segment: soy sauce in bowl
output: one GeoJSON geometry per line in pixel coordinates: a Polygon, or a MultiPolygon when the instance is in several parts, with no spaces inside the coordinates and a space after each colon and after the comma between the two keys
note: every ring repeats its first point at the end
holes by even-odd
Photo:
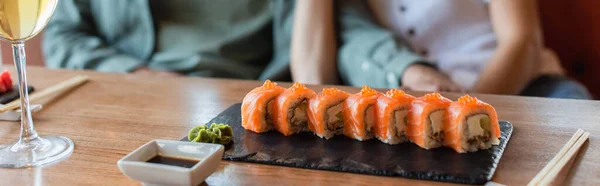
{"type": "Polygon", "coordinates": [[[165,156],[157,155],[147,161],[146,162],[150,163],[154,163],[167,165],[176,166],[187,168],[190,168],[197,164],[199,161],[200,160],[188,159],[171,157],[165,156]]]}

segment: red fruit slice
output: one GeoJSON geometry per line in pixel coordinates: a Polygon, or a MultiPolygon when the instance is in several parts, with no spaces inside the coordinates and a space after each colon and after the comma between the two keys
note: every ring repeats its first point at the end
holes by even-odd
{"type": "Polygon", "coordinates": [[[11,90],[13,87],[12,80],[10,74],[6,69],[5,71],[3,71],[0,75],[0,79],[1,79],[4,86],[6,90],[11,90]]]}

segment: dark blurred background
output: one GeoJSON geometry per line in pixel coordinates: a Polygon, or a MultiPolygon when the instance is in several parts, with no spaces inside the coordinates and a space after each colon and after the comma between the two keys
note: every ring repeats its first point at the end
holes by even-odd
{"type": "MultiPolygon", "coordinates": [[[[541,20],[544,33],[545,45],[555,51],[561,60],[562,64],[569,76],[575,78],[584,84],[589,89],[596,99],[600,99],[600,86],[596,86],[600,80],[600,11],[597,10],[600,5],[600,0],[581,0],[577,1],[559,0],[543,0],[538,2],[541,20]]],[[[40,34],[26,43],[28,65],[37,66],[44,66],[44,61],[40,45],[41,38],[44,34],[40,34]]],[[[6,42],[1,42],[2,62],[5,65],[12,65],[12,57],[10,45],[6,42]]]]}

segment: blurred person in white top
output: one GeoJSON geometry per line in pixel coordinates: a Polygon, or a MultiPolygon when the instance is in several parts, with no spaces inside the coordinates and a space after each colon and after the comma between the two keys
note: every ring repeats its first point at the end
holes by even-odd
{"type": "MultiPolygon", "coordinates": [[[[345,83],[355,86],[368,85],[381,88],[394,88],[402,86],[409,89],[421,91],[437,91],[470,92],[548,97],[587,99],[591,98],[585,87],[564,75],[559,60],[552,51],[544,47],[535,0],[370,0],[366,1],[354,0],[343,0],[338,4],[340,9],[338,16],[340,22],[338,30],[340,37],[337,66],[342,79],[345,83]]],[[[299,9],[295,13],[321,11],[335,11],[311,8],[299,9]]],[[[328,20],[315,18],[308,25],[321,25],[328,20]]],[[[309,47],[292,47],[292,53],[304,50],[309,47]]],[[[301,35],[295,35],[293,41],[300,40],[301,35]]],[[[295,25],[303,24],[298,19],[295,25]]]]}

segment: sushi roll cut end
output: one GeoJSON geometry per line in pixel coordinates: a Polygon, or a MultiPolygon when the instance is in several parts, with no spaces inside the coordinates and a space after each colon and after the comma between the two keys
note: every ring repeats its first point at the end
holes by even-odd
{"type": "Polygon", "coordinates": [[[478,149],[486,149],[491,147],[491,145],[498,145],[499,143],[498,136],[499,138],[499,128],[497,131],[492,129],[498,128],[499,125],[497,119],[496,114],[492,107],[490,111],[491,106],[478,100],[477,98],[466,95],[459,98],[458,102],[463,104],[467,106],[476,107],[480,105],[486,108],[488,112],[476,114],[471,114],[473,115],[467,117],[466,121],[468,134],[465,134],[467,138],[468,150],[470,151],[474,151],[478,149]],[[490,121],[493,119],[490,117],[493,117],[495,121],[490,121]]]}
{"type": "MultiPolygon", "coordinates": [[[[357,139],[362,140],[360,141],[365,140],[373,138],[373,127],[375,123],[375,111],[374,107],[376,102],[376,98],[375,97],[372,104],[368,106],[366,110],[365,111],[365,117],[364,119],[366,134],[364,137],[358,137],[357,135],[357,139]]],[[[361,95],[364,97],[369,97],[378,95],[380,93],[374,89],[368,86],[363,86],[361,90],[361,95]]]]}
{"type": "Polygon", "coordinates": [[[411,104],[411,110],[409,116],[409,122],[407,131],[407,135],[412,142],[425,149],[441,147],[444,143],[445,132],[444,131],[444,123],[446,119],[446,108],[453,102],[437,93],[431,93],[416,99],[411,104]]]}
{"type": "Polygon", "coordinates": [[[411,101],[415,98],[412,96],[407,94],[403,91],[398,89],[390,89],[385,95],[378,98],[377,107],[377,119],[374,128],[374,135],[381,141],[388,144],[395,144],[402,143],[408,140],[406,136],[406,131],[408,120],[408,115],[411,101]]]}
{"type": "Polygon", "coordinates": [[[278,131],[287,136],[305,131],[309,131],[308,129],[307,102],[317,94],[313,90],[309,89],[303,84],[296,82],[293,86],[286,90],[277,98],[277,102],[276,107],[272,109],[272,113],[275,113],[274,117],[274,128],[278,131]]]}
{"type": "Polygon", "coordinates": [[[279,86],[275,83],[270,81],[271,80],[266,80],[263,85],[254,89],[247,94],[244,98],[242,104],[241,112],[242,116],[242,127],[248,130],[253,131],[257,133],[266,132],[273,128],[273,121],[271,118],[271,114],[270,109],[274,100],[286,89],[279,86]]]}
{"type": "Polygon", "coordinates": [[[446,105],[442,108],[441,108],[430,113],[429,117],[429,121],[431,128],[429,129],[430,133],[428,137],[430,138],[428,146],[434,148],[442,146],[444,137],[444,122],[445,118],[444,117],[446,112],[445,107],[452,102],[438,93],[431,93],[425,95],[425,100],[432,102],[438,102],[446,105]]]}
{"type": "Polygon", "coordinates": [[[293,133],[297,133],[309,130],[307,125],[308,121],[307,114],[307,105],[308,99],[314,97],[314,92],[306,87],[305,85],[297,82],[291,87],[291,92],[313,92],[313,96],[299,97],[294,105],[293,103],[292,106],[293,110],[294,111],[290,110],[288,116],[288,120],[292,128],[293,133]]]}
{"type": "Polygon", "coordinates": [[[406,132],[406,126],[408,122],[408,114],[410,102],[414,99],[414,97],[405,93],[404,91],[397,89],[392,89],[386,92],[386,96],[392,99],[404,99],[407,101],[405,107],[402,107],[398,110],[393,111],[393,117],[391,122],[393,123],[391,132],[394,134],[388,139],[386,143],[393,144],[401,143],[407,141],[406,132]]]}
{"type": "Polygon", "coordinates": [[[326,136],[320,136],[329,139],[335,135],[339,135],[343,134],[343,129],[344,125],[342,115],[343,106],[344,100],[348,97],[348,93],[342,91],[336,88],[324,88],[322,92],[323,95],[329,96],[333,97],[331,101],[333,101],[332,105],[326,108],[326,115],[325,120],[327,124],[326,129],[326,136]]]}
{"type": "Polygon", "coordinates": [[[375,106],[377,99],[381,94],[377,91],[367,86],[363,86],[360,93],[350,96],[346,101],[344,110],[343,114],[344,120],[344,129],[343,133],[348,137],[361,141],[367,140],[373,138],[373,130],[375,122],[375,106]]]}
{"type": "Polygon", "coordinates": [[[309,129],[315,133],[318,136],[322,138],[329,139],[335,135],[339,135],[343,134],[343,129],[344,125],[342,116],[343,106],[345,100],[349,95],[349,94],[336,88],[324,88],[322,92],[314,98],[309,101],[309,108],[307,111],[309,114],[309,129]]]}
{"type": "MultiPolygon", "coordinates": [[[[455,131],[459,134],[455,135],[460,139],[455,146],[451,146],[458,152],[463,153],[467,151],[472,152],[483,149],[487,149],[494,145],[499,145],[499,126],[496,112],[490,105],[468,95],[465,95],[458,99],[458,101],[449,108],[450,112],[453,113],[452,109],[457,109],[459,114],[454,114],[455,118],[449,118],[451,122],[456,122],[457,123],[450,126],[463,125],[455,128],[463,131],[455,131]]],[[[451,138],[449,141],[452,142],[451,138]]]]}

